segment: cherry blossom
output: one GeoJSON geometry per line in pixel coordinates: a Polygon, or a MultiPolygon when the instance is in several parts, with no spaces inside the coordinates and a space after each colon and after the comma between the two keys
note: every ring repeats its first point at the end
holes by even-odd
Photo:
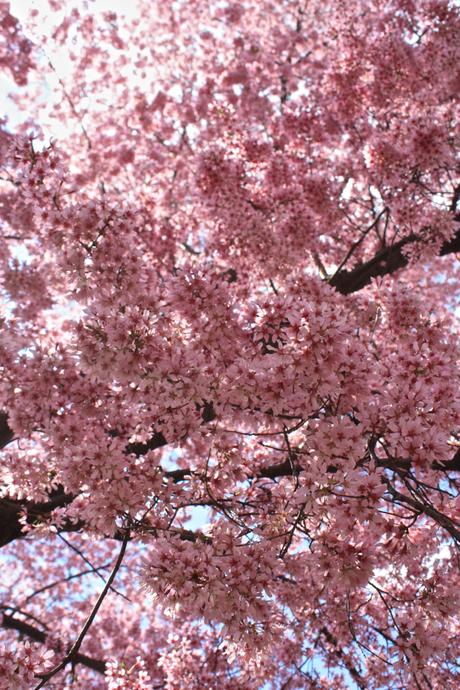
{"type": "Polygon", "coordinates": [[[0,119],[0,444],[2,455],[0,475],[0,689],[252,690],[275,689],[443,690],[459,684],[460,396],[458,331],[460,186],[459,170],[460,11],[450,0],[286,0],[117,3],[49,0],[38,3],[0,2],[0,73],[10,114],[0,119]]]}

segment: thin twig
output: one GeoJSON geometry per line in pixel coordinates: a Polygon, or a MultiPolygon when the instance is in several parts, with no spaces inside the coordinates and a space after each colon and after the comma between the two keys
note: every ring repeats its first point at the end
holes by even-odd
{"type": "Polygon", "coordinates": [[[92,567],[88,569],[68,576],[52,582],[36,590],[26,597],[25,601],[26,603],[39,594],[43,592],[53,588],[58,585],[83,576],[87,574],[94,574],[99,575],[98,571],[108,569],[110,562],[98,567],[92,567]]]}
{"type": "Polygon", "coordinates": [[[107,594],[111,588],[111,586],[122,563],[130,536],[130,532],[127,528],[117,560],[111,573],[91,612],[75,642],[67,654],[61,662],[47,673],[37,675],[41,679],[40,683],[36,686],[35,690],[39,690],[53,677],[75,659],[86,635],[96,616],[107,594]]]}
{"type": "MultiPolygon", "coordinates": [[[[100,568],[94,566],[88,558],[84,555],[82,551],[59,533],[58,532],[58,537],[70,548],[77,553],[92,570],[94,573],[96,575],[105,582],[104,576],[98,572],[100,568]]],[[[112,591],[131,603],[129,598],[115,588],[111,588],[112,591]]]]}

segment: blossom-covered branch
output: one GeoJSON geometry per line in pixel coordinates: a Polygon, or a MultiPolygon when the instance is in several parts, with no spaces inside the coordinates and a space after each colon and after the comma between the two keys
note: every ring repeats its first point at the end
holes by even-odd
{"type": "MultiPolygon", "coordinates": [[[[46,633],[38,628],[15,616],[3,612],[1,622],[2,627],[16,631],[22,635],[36,642],[46,644],[46,633]]],[[[74,664],[81,664],[101,674],[105,674],[106,666],[104,661],[93,659],[81,653],[77,653],[73,658],[74,664]]]]}
{"type": "Polygon", "coordinates": [[[350,685],[371,690],[429,690],[459,685],[460,397],[458,317],[460,231],[459,120],[460,11],[450,0],[326,0],[151,2],[135,0],[108,11],[105,2],[46,0],[35,7],[0,1],[0,66],[10,118],[0,121],[0,444],[0,549],[1,566],[0,685],[28,690],[47,683],[50,690],[141,690],[191,688],[214,690],[342,690],[350,685]],[[98,579],[107,564],[117,562],[117,589],[108,582],[99,598],[98,579]],[[62,641],[77,640],[69,653],[62,641]]]}

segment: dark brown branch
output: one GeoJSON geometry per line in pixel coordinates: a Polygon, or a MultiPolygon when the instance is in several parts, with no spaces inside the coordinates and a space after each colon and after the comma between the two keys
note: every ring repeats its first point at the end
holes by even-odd
{"type": "Polygon", "coordinates": [[[258,477],[263,478],[274,479],[285,476],[290,476],[294,474],[299,472],[301,468],[294,465],[291,460],[287,459],[282,463],[275,464],[262,469],[258,475],[258,477]]]}
{"type": "Polygon", "coordinates": [[[460,544],[460,531],[452,520],[424,500],[418,500],[413,497],[399,492],[388,480],[384,480],[389,492],[394,500],[403,505],[408,506],[414,510],[416,514],[424,514],[430,517],[439,525],[449,533],[458,544],[460,544]]]}
{"type": "Polygon", "coordinates": [[[433,462],[432,469],[436,470],[449,471],[455,471],[460,472],[460,449],[459,447],[454,456],[449,460],[441,463],[437,462],[433,462]]]}
{"type": "Polygon", "coordinates": [[[460,185],[459,183],[454,190],[450,207],[450,209],[455,215],[456,213],[455,219],[460,221],[460,214],[456,214],[457,209],[457,205],[459,204],[460,200],[460,185]]]}
{"type": "Polygon", "coordinates": [[[366,687],[363,678],[357,669],[344,654],[338,643],[338,642],[334,635],[324,626],[319,631],[333,648],[333,650],[336,655],[342,662],[361,690],[365,690],[366,687]]]}
{"type": "MultiPolygon", "coordinates": [[[[27,523],[32,525],[49,518],[51,513],[55,508],[69,505],[75,497],[65,493],[63,487],[59,487],[50,494],[50,501],[42,503],[35,503],[24,501],[5,499],[0,499],[0,547],[24,535],[20,518],[23,511],[27,511],[27,523]]],[[[262,468],[258,473],[248,479],[265,479],[275,480],[279,478],[293,476],[299,472],[300,468],[287,459],[283,462],[262,468]]],[[[436,461],[432,463],[431,469],[444,472],[453,471],[460,472],[460,448],[451,459],[440,462],[436,461]]],[[[411,459],[376,459],[377,465],[394,471],[411,469],[411,459]]],[[[164,471],[163,476],[170,479],[175,483],[185,481],[193,475],[193,471],[189,468],[164,471]]],[[[167,444],[155,445],[158,441],[158,436],[156,433],[149,442],[136,444],[136,454],[141,455],[149,450],[167,444]]],[[[59,532],[75,532],[84,528],[84,523],[78,522],[65,521],[59,528],[59,532]]],[[[326,472],[333,473],[337,470],[332,464],[326,468],[326,472]]],[[[113,537],[119,541],[123,540],[121,534],[117,534],[113,537]]]]}
{"type": "Polygon", "coordinates": [[[126,454],[133,454],[139,457],[146,454],[148,452],[159,448],[164,446],[168,443],[164,435],[160,432],[155,432],[149,440],[145,442],[135,442],[131,443],[126,446],[126,454]]]}
{"type": "Polygon", "coordinates": [[[331,279],[331,283],[333,281],[336,275],[341,273],[345,265],[359,246],[360,246],[371,230],[378,226],[380,220],[384,214],[388,214],[389,209],[385,207],[376,217],[370,226],[363,231],[359,239],[355,242],[352,245],[342,261],[340,263],[334,275],[331,279]]]}
{"type": "MultiPolygon", "coordinates": [[[[26,520],[27,524],[33,525],[46,520],[54,509],[64,507],[73,501],[74,496],[65,492],[64,487],[60,486],[50,492],[48,501],[40,502],[34,502],[23,500],[4,498],[0,499],[0,547],[1,547],[18,538],[24,536],[21,518],[24,512],[26,515],[26,520]]],[[[63,530],[68,532],[77,531],[82,528],[82,523],[76,522],[66,521],[63,526],[63,530]]]]}
{"type": "MultiPolygon", "coordinates": [[[[3,628],[15,630],[21,634],[39,643],[45,644],[47,637],[46,633],[20,619],[10,615],[3,613],[1,624],[3,628]]],[[[73,659],[73,664],[80,664],[101,674],[104,674],[106,669],[106,665],[104,661],[91,658],[78,652],[73,659]]]]}
{"type": "MultiPolygon", "coordinates": [[[[294,464],[287,458],[285,461],[262,468],[258,474],[247,478],[252,479],[267,478],[272,480],[297,474],[302,469],[294,464]]],[[[442,471],[460,471],[460,447],[452,459],[441,462],[433,462],[430,469],[442,471]]],[[[405,469],[410,469],[411,465],[410,459],[397,458],[399,459],[376,459],[376,464],[381,467],[392,470],[405,469]]],[[[163,476],[171,478],[177,483],[186,480],[193,474],[189,468],[166,471],[163,476]]],[[[336,471],[336,467],[332,464],[327,467],[326,471],[332,474],[336,471]]]]}
{"type": "Polygon", "coordinates": [[[39,690],[53,677],[62,670],[78,656],[80,648],[88,631],[92,624],[105,598],[109,591],[123,560],[128,542],[130,538],[130,531],[126,530],[117,560],[108,579],[84,625],[83,626],[77,639],[62,661],[56,666],[48,672],[39,676],[42,679],[34,690],[39,690]]]}
{"type": "Polygon", "coordinates": [[[8,424],[8,416],[6,412],[0,410],[0,449],[5,447],[8,444],[14,439],[14,433],[10,428],[8,424]]]}
{"type": "MultiPolygon", "coordinates": [[[[133,454],[139,457],[152,450],[155,450],[168,444],[168,442],[162,432],[154,432],[150,439],[145,442],[134,442],[127,445],[124,451],[128,454],[133,454]]],[[[212,402],[205,402],[203,406],[200,408],[201,412],[201,418],[203,423],[207,423],[215,419],[215,413],[212,402]]],[[[115,436],[117,432],[113,432],[115,436]]]]}
{"type": "MultiPolygon", "coordinates": [[[[370,283],[373,278],[389,275],[402,268],[408,264],[408,260],[403,252],[403,248],[419,239],[414,235],[410,235],[390,246],[382,248],[374,257],[350,270],[341,270],[332,277],[329,282],[340,293],[346,295],[360,290],[370,283]]],[[[460,230],[458,230],[453,238],[442,245],[440,252],[440,257],[452,253],[460,252],[460,230]]],[[[460,216],[456,216],[455,220],[460,220],[460,216]]]]}

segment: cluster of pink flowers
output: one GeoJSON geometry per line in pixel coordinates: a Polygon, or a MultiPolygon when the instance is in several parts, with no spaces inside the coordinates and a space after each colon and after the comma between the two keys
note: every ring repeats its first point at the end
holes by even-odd
{"type": "Polygon", "coordinates": [[[158,539],[155,550],[144,566],[142,578],[147,588],[155,594],[169,613],[179,612],[188,617],[198,617],[209,623],[221,623],[225,627],[226,635],[238,639],[244,636],[247,631],[257,631],[261,633],[271,625],[275,626],[274,610],[269,601],[273,581],[280,569],[274,552],[267,549],[267,545],[260,542],[251,544],[238,543],[231,531],[217,528],[213,530],[212,539],[204,536],[193,542],[178,539],[158,539]]]}
{"type": "Polygon", "coordinates": [[[22,32],[20,23],[14,15],[10,13],[10,2],[2,1],[0,4],[0,68],[8,70],[11,74],[15,82],[20,86],[27,84],[29,73],[34,67],[34,61],[32,56],[33,50],[33,43],[22,32]]]}
{"type": "Polygon", "coordinates": [[[46,672],[49,668],[53,666],[54,658],[54,652],[46,649],[39,645],[32,645],[27,641],[23,643],[18,643],[13,647],[0,647],[0,688],[3,690],[29,690],[37,681],[38,674],[46,672]]]}
{"type": "Polygon", "coordinates": [[[152,680],[148,672],[145,668],[145,661],[139,656],[134,665],[128,668],[122,662],[115,660],[107,663],[107,669],[105,674],[107,685],[107,690],[151,690],[152,686],[152,680]]]}

